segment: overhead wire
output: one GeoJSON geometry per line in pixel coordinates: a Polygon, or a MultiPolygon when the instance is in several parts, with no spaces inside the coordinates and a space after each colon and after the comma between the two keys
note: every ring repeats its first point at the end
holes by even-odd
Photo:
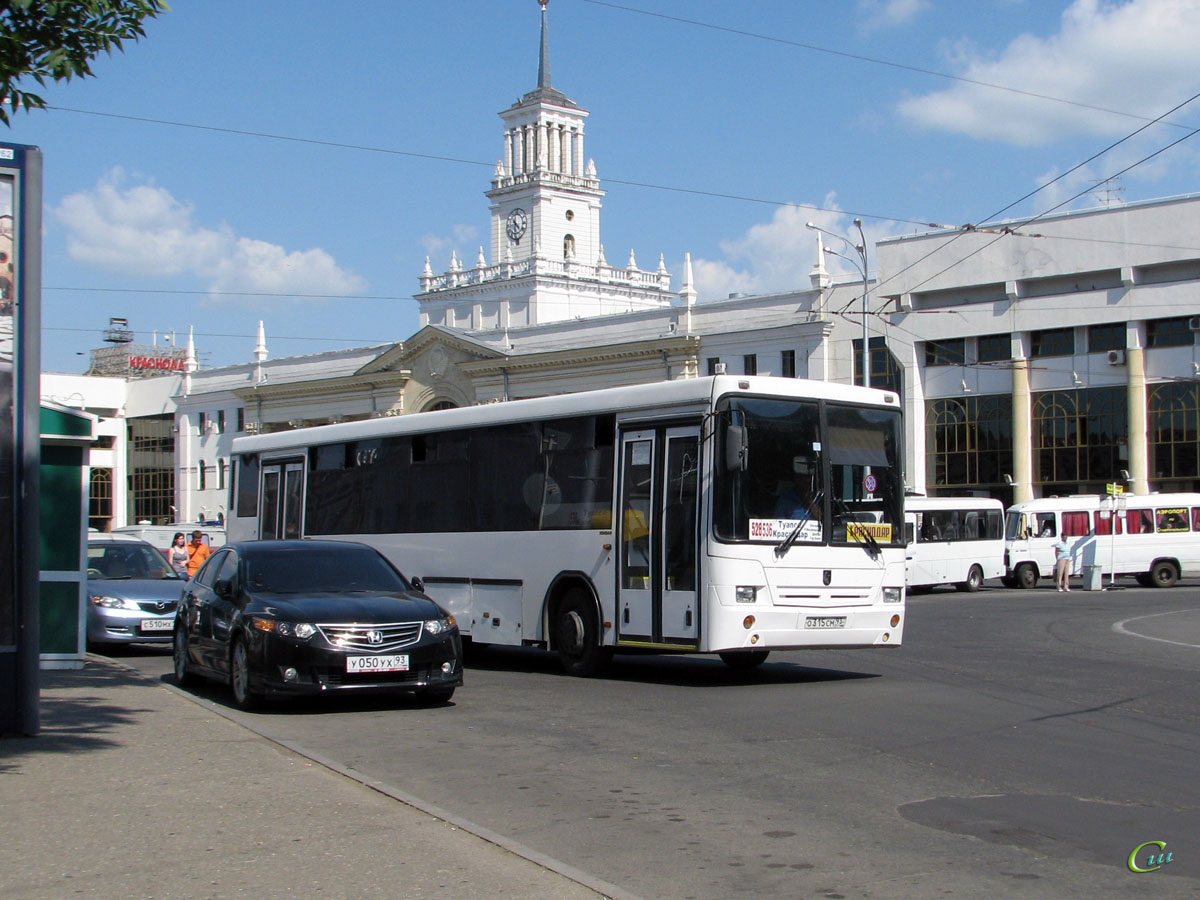
{"type": "MultiPolygon", "coordinates": [[[[595,5],[707,29],[926,75],[1145,121],[1138,129],[981,221],[988,222],[1059,181],[1155,124],[1186,127],[1177,123],[1165,121],[1166,117],[1193,102],[1200,94],[1195,95],[1152,120],[1144,116],[1030,91],[788,39],[647,10],[604,0],[583,0],[595,5]]],[[[495,164],[465,158],[257,131],[55,106],[47,106],[57,111],[275,140],[490,168],[495,164]]],[[[905,218],[720,192],[678,187],[606,177],[606,181],[615,184],[784,207],[793,207],[937,229],[949,226],[905,218]]],[[[166,293],[264,297],[271,296],[325,299],[401,300],[413,298],[363,295],[298,294],[274,294],[266,292],[161,291],[149,289],[132,289],[125,293],[166,293]]],[[[868,295],[945,248],[965,234],[987,231],[983,226],[959,226],[959,233],[920,259],[867,290],[868,295]]],[[[1016,229],[1024,228],[1092,190],[1094,186],[1017,225],[1006,227],[996,240],[1007,236],[1046,237],[1042,235],[1016,235],[1016,229]]],[[[1195,128],[1186,135],[1117,173],[1099,181],[1098,185],[1130,170],[1200,132],[1195,128]]],[[[992,245],[993,240],[915,286],[924,284],[992,245]]],[[[56,290],[119,290],[93,288],[47,287],[56,290]]]]}

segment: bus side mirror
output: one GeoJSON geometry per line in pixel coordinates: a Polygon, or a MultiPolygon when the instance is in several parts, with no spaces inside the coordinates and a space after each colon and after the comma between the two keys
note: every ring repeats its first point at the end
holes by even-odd
{"type": "Polygon", "coordinates": [[[742,426],[730,425],[726,430],[725,453],[725,463],[727,471],[745,471],[748,466],[748,442],[746,428],[742,426]]]}

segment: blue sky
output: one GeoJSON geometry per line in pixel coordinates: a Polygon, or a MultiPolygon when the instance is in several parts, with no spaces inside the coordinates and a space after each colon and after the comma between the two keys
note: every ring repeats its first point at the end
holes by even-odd
{"type": "MultiPolygon", "coordinates": [[[[147,38],[95,63],[96,77],[41,90],[53,110],[16,113],[6,139],[41,147],[45,156],[43,370],[82,372],[110,316],[125,316],[141,341],[194,327],[201,364],[209,367],[251,360],[258,320],[264,320],[271,358],[405,339],[419,327],[414,295],[426,255],[437,273],[448,269],[452,249],[470,266],[489,237],[486,191],[503,143],[499,113],[536,84],[539,19],[537,0],[173,0],[172,11],[147,24],[147,38]]],[[[814,259],[809,220],[840,234],[860,215],[869,239],[923,229],[918,223],[960,224],[1037,214],[1084,191],[1069,207],[1170,196],[1200,190],[1200,135],[1149,158],[1200,125],[1200,109],[1185,107],[1029,198],[1021,199],[1199,92],[1200,0],[971,0],[860,0],[856,2],[668,0],[549,0],[552,83],[589,112],[586,149],[606,191],[601,233],[608,257],[653,269],[662,253],[678,287],[685,251],[692,254],[702,303],[738,291],[761,292],[806,286],[814,259]],[[1087,189],[1132,165],[1105,193],[1087,189]]]]}

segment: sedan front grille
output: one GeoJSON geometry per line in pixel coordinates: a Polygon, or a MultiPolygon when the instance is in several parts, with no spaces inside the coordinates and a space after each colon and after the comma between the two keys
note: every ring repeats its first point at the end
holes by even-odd
{"type": "Polygon", "coordinates": [[[177,601],[137,601],[139,607],[143,612],[155,614],[164,614],[172,612],[176,609],[177,601]]]}
{"type": "Polygon", "coordinates": [[[378,624],[320,624],[316,626],[328,642],[335,647],[351,650],[379,653],[389,652],[415,644],[420,640],[424,622],[414,622],[378,624]]]}

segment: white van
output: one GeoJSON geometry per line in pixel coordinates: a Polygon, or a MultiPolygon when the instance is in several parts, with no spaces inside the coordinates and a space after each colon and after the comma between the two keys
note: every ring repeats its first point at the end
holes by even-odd
{"type": "Polygon", "coordinates": [[[226,544],[226,531],[224,526],[218,525],[191,523],[175,523],[164,525],[153,525],[143,524],[123,526],[113,529],[113,534],[122,534],[129,535],[145,541],[165,552],[170,546],[176,533],[182,533],[187,541],[191,541],[193,532],[200,531],[206,544],[212,549],[226,544]]]}
{"type": "Polygon", "coordinates": [[[1135,495],[1125,493],[1116,498],[1098,495],[1079,495],[1040,499],[1012,505],[1007,512],[1005,530],[1005,585],[1032,589],[1040,578],[1053,576],[1055,557],[1053,547],[1060,534],[1066,539],[1072,554],[1072,574],[1081,575],[1086,571],[1108,577],[1133,575],[1142,586],[1172,587],[1182,576],[1200,575],[1200,493],[1182,493],[1135,495]]]}
{"type": "Polygon", "coordinates": [[[910,591],[917,591],[951,583],[960,591],[977,592],[986,579],[999,578],[1005,574],[1004,565],[1003,504],[998,500],[980,497],[941,497],[905,496],[906,560],[906,583],[910,591]]]}

